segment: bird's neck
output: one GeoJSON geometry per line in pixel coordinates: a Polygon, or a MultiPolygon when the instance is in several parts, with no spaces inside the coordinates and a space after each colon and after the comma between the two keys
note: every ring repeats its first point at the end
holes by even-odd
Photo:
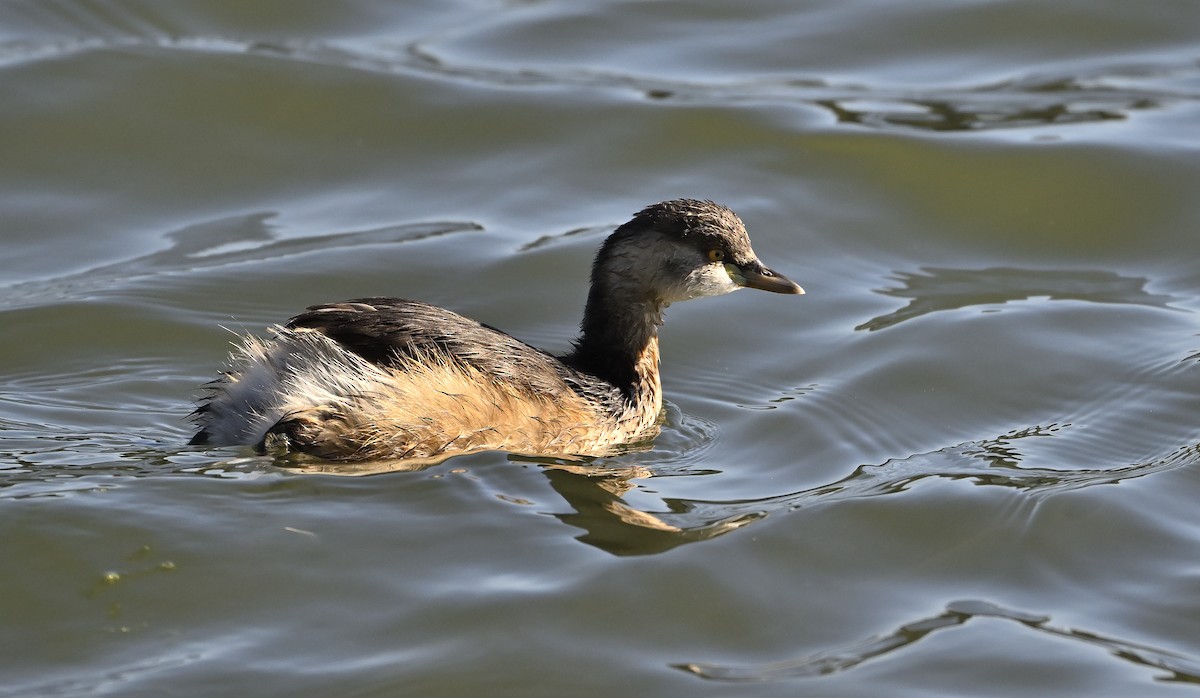
{"type": "Polygon", "coordinates": [[[652,411],[656,416],[661,406],[661,384],[659,374],[658,330],[666,303],[639,293],[636,284],[623,283],[623,279],[611,276],[593,279],[581,327],[582,333],[570,358],[576,368],[601,378],[617,387],[638,412],[652,411]]]}

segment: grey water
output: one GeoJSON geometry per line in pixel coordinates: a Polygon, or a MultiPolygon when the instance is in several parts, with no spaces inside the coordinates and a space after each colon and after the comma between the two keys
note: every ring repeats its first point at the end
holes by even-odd
{"type": "Polygon", "coordinates": [[[575,696],[1168,696],[1200,690],[1200,139],[1200,4],[1162,2],[531,2],[175,3],[100,1],[7,3],[0,8],[0,611],[0,695],[575,696]],[[261,333],[311,304],[379,294],[421,299],[481,320],[549,351],[566,351],[580,321],[591,257],[606,234],[644,204],[681,196],[716,199],[740,213],[763,260],[806,287],[802,298],[748,292],[672,305],[661,335],[667,421],[652,448],[582,463],[489,452],[420,469],[297,467],[241,450],[188,447],[188,411],[239,333],[261,333]]]}

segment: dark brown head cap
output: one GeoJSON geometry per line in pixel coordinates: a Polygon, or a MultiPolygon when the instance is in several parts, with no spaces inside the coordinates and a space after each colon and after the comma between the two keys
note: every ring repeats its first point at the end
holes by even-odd
{"type": "Polygon", "coordinates": [[[620,227],[639,229],[651,228],[661,233],[687,242],[704,251],[715,248],[722,249],[734,263],[741,264],[752,262],[755,258],[744,224],[732,210],[711,200],[675,199],[650,205],[638,212],[631,221],[620,227]]]}

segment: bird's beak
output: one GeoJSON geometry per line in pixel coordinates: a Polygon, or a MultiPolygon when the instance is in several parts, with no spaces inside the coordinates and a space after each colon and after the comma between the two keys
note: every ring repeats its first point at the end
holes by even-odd
{"type": "Polygon", "coordinates": [[[757,261],[753,261],[743,266],[726,264],[726,269],[735,283],[744,287],[784,294],[805,294],[804,289],[786,277],[769,269],[757,261]]]}

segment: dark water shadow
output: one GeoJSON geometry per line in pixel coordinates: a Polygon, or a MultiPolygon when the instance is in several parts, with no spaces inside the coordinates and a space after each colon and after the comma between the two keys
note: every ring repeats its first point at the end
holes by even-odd
{"type": "Polygon", "coordinates": [[[549,468],[544,472],[552,487],[575,510],[569,513],[554,513],[555,517],[565,524],[585,530],[576,540],[617,556],[632,556],[658,554],[686,544],[711,539],[741,527],[763,517],[763,513],[751,511],[731,516],[720,513],[706,520],[689,515],[687,500],[665,500],[668,512],[652,512],[639,509],[626,502],[621,496],[635,487],[632,478],[617,476],[596,477],[580,469],[549,468]],[[670,522],[671,515],[687,518],[687,522],[670,522]]]}
{"type": "Polygon", "coordinates": [[[0,286],[0,310],[26,307],[83,297],[132,280],[176,272],[208,269],[249,262],[262,262],[290,256],[363,246],[405,243],[453,234],[483,231],[482,226],[469,222],[434,222],[402,224],[369,229],[295,238],[280,238],[269,223],[275,213],[255,213],[220,218],[192,225],[167,233],[168,247],[129,259],[75,273],[0,286]]]}
{"type": "Polygon", "coordinates": [[[611,233],[615,229],[616,224],[608,226],[594,226],[577,228],[553,235],[544,235],[518,248],[518,252],[525,252],[544,247],[548,247],[576,236],[587,237],[593,235],[599,236],[611,233]]]}
{"type": "Polygon", "coordinates": [[[896,126],[924,130],[944,132],[1075,124],[1127,119],[1127,111],[1158,106],[1153,99],[1134,99],[1123,105],[1113,104],[1106,108],[1095,108],[1088,106],[1076,106],[1069,102],[1029,100],[1025,103],[984,105],[965,96],[958,102],[945,98],[927,98],[919,97],[904,101],[896,100],[890,109],[873,102],[873,109],[858,108],[855,100],[820,100],[816,103],[829,110],[839,123],[871,127],[896,126]]]}
{"type": "Polygon", "coordinates": [[[734,682],[767,682],[824,676],[850,670],[868,661],[904,650],[933,634],[961,627],[977,618],[990,618],[1013,622],[1032,632],[1101,649],[1114,658],[1140,666],[1165,672],[1155,678],[1165,682],[1200,684],[1200,658],[1183,655],[1166,650],[1084,630],[1052,626],[1049,617],[1008,609],[982,600],[963,600],[950,603],[944,613],[905,624],[893,631],[790,660],[768,664],[739,666],[708,663],[680,663],[671,666],[707,680],[734,682]]]}
{"type": "Polygon", "coordinates": [[[897,272],[893,278],[901,283],[899,287],[876,289],[877,293],[893,297],[911,299],[907,305],[893,312],[873,318],[857,326],[855,330],[877,331],[934,312],[959,309],[976,305],[991,305],[1042,297],[1052,300],[1071,300],[1105,304],[1130,304],[1172,310],[1170,303],[1180,300],[1168,295],[1152,294],[1146,290],[1148,278],[1123,276],[1111,271],[1091,270],[1034,270],[1004,267],[980,269],[962,269],[923,267],[919,273],[897,272]]]}

